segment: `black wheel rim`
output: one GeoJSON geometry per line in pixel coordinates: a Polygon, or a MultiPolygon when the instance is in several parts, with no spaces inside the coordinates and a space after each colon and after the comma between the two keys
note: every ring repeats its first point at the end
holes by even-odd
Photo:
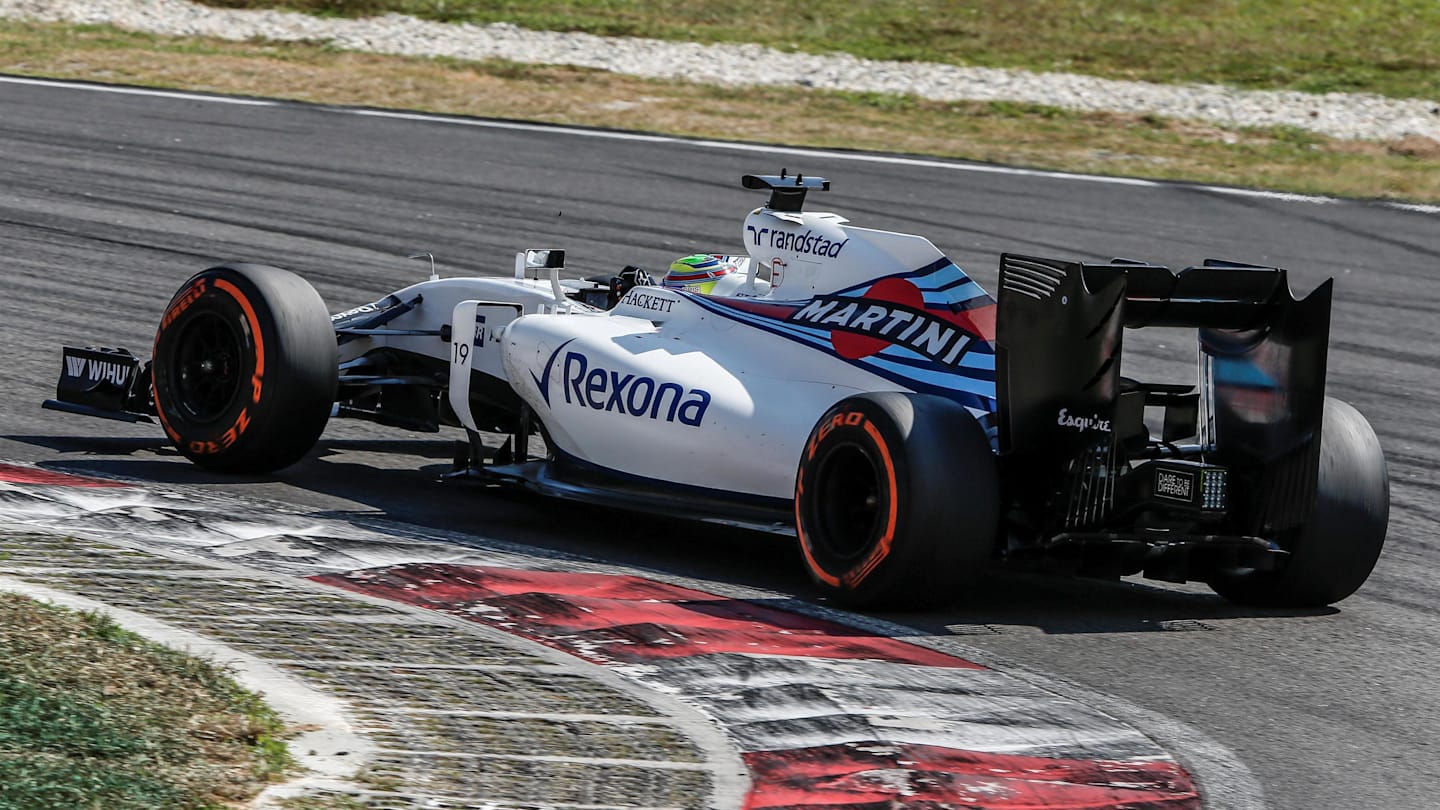
{"type": "Polygon", "coordinates": [[[832,447],[818,466],[815,477],[816,531],[810,533],[814,543],[830,556],[841,562],[852,561],[867,553],[874,542],[880,523],[883,498],[879,470],[865,449],[859,444],[849,442],[832,447]]]}
{"type": "Polygon", "coordinates": [[[184,324],[176,338],[177,349],[172,368],[176,401],[189,421],[203,423],[214,421],[227,413],[239,390],[242,374],[243,344],[237,329],[225,318],[213,312],[198,312],[184,324]]]}

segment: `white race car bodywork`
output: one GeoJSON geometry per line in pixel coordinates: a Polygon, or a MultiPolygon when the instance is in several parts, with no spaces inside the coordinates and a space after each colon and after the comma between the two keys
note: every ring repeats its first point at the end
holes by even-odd
{"type": "Polygon", "coordinates": [[[608,312],[568,300],[558,279],[448,278],[421,282],[391,297],[424,301],[386,325],[395,332],[433,330],[442,323],[476,325],[472,350],[425,335],[371,335],[342,346],[342,363],[383,346],[433,357],[450,364],[449,400],[462,424],[474,427],[465,412],[470,370],[504,380],[535,414],[554,453],[660,489],[671,487],[779,501],[792,499],[803,439],[830,405],[858,392],[890,390],[950,391],[958,371],[964,403],[978,415],[993,413],[993,350],[985,333],[955,313],[990,311],[994,303],[929,241],[919,236],[851,227],[838,215],[820,212],[778,212],[762,207],[747,216],[743,234],[750,258],[709,296],[656,286],[635,286],[608,312]]]}
{"type": "Polygon", "coordinates": [[[823,410],[848,394],[885,386],[885,381],[795,344],[786,345],[771,336],[706,312],[678,293],[654,288],[635,288],[614,312],[593,322],[576,318],[523,318],[510,325],[505,334],[505,362],[510,381],[545,425],[555,449],[624,474],[680,485],[777,498],[790,498],[801,442],[823,410]],[[662,321],[638,317],[636,301],[649,299],[669,304],[662,321]]]}

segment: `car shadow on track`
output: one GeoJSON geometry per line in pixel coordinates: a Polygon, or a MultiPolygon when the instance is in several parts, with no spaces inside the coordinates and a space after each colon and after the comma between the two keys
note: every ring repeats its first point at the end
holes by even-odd
{"type": "MultiPolygon", "coordinates": [[[[339,519],[376,518],[458,534],[457,543],[469,536],[622,565],[668,577],[774,591],[822,608],[842,608],[818,592],[806,578],[793,538],[564,501],[471,482],[440,483],[439,477],[450,470],[454,442],[440,440],[325,439],[307,459],[273,476],[241,476],[213,473],[191,464],[161,439],[94,437],[6,436],[8,440],[39,446],[69,457],[40,464],[59,472],[107,475],[171,485],[215,487],[240,496],[296,502],[318,510],[315,515],[339,519]]],[[[930,636],[985,636],[1023,630],[1054,635],[1208,631],[1227,619],[1325,616],[1341,612],[1336,608],[1297,610],[1255,608],[1231,604],[1198,585],[1176,586],[1133,580],[1115,582],[992,570],[955,604],[942,608],[906,612],[866,611],[870,615],[930,636]]]]}
{"type": "Polygon", "coordinates": [[[1149,582],[1136,578],[1114,581],[998,570],[991,570],[964,599],[945,609],[918,614],[876,614],[929,635],[980,636],[1001,634],[1026,629],[1052,635],[1219,631],[1224,621],[1236,619],[1312,617],[1335,615],[1342,611],[1334,607],[1297,609],[1244,606],[1226,601],[1201,584],[1177,585],[1149,582]]]}

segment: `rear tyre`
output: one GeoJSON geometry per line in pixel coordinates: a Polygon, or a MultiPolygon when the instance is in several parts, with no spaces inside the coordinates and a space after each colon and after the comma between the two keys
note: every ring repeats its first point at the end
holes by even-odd
{"type": "Polygon", "coordinates": [[[967,584],[978,576],[993,553],[998,522],[999,492],[995,457],[982,428],[966,408],[941,397],[883,391],[851,397],[832,407],[817,423],[805,444],[797,474],[795,499],[798,536],[808,573],[824,592],[853,607],[911,608],[946,604],[958,598],[967,584]]]}
{"type": "Polygon", "coordinates": [[[238,473],[264,473],[287,467],[309,452],[325,427],[336,393],[338,372],[336,340],[324,302],[307,281],[281,268],[249,264],[232,264],[209,269],[191,278],[170,301],[155,338],[153,372],[156,408],[168,437],[185,456],[207,469],[238,473]]]}
{"type": "Polygon", "coordinates": [[[1293,607],[1320,607],[1339,601],[1354,593],[1368,579],[1382,549],[1388,525],[1389,493],[1387,468],[1379,441],[1369,423],[1356,409],[1341,400],[1325,398],[1316,499],[1307,523],[1278,540],[1290,556],[1277,571],[1229,571],[1208,583],[1219,595],[1240,604],[1293,607]]]}

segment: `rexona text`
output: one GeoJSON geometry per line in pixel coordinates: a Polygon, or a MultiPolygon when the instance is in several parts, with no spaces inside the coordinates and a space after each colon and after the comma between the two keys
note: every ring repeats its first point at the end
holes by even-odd
{"type": "Polygon", "coordinates": [[[752,225],[747,225],[754,246],[762,246],[777,250],[791,251],[803,255],[823,256],[831,258],[838,257],[849,239],[834,241],[809,229],[799,233],[765,227],[759,228],[752,225]]]}
{"type": "Polygon", "coordinates": [[[711,394],[701,389],[687,389],[675,382],[659,382],[653,378],[630,373],[625,374],[591,365],[588,358],[579,352],[568,351],[563,359],[561,379],[565,402],[596,410],[611,411],[636,417],[699,426],[711,401],[711,394]]]}

